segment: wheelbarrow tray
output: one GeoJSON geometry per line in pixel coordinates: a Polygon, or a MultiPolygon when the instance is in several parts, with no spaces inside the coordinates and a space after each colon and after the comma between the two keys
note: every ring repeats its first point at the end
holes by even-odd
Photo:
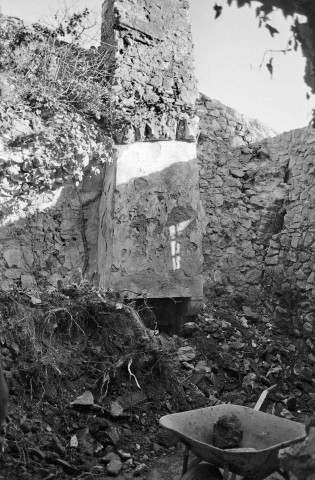
{"type": "Polygon", "coordinates": [[[264,478],[279,468],[277,455],[280,449],[305,440],[305,425],[242,406],[226,404],[162,416],[159,421],[161,426],[171,431],[199,458],[220,468],[228,467],[231,472],[250,478],[260,479],[264,478]],[[243,430],[243,438],[239,449],[255,448],[256,451],[239,450],[234,451],[221,449],[214,446],[212,433],[214,423],[223,415],[236,415],[240,422],[243,430]]]}

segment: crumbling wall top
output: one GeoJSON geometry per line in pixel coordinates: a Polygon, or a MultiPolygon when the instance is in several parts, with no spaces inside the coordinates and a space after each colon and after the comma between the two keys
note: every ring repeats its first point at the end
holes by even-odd
{"type": "Polygon", "coordinates": [[[105,0],[102,12],[102,46],[111,51],[115,66],[113,76],[114,104],[114,126],[117,143],[129,143],[135,141],[171,139],[194,141],[196,132],[196,119],[194,113],[194,107],[197,96],[197,86],[193,65],[193,48],[189,16],[189,3],[185,0],[105,0]]]}

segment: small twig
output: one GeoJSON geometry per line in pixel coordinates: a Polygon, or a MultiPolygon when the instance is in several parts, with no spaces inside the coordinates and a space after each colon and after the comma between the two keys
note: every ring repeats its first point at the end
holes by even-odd
{"type": "Polygon", "coordinates": [[[141,389],[141,388],[135,375],[132,373],[130,368],[132,363],[132,359],[130,359],[128,363],[128,371],[131,377],[132,376],[135,380],[136,384],[139,389],[141,389]]]}
{"type": "Polygon", "coordinates": [[[287,47],[284,49],[274,50],[272,49],[266,50],[263,55],[261,62],[257,67],[251,67],[254,68],[258,68],[260,71],[263,66],[265,61],[265,58],[267,54],[280,53],[286,54],[288,52],[292,51],[292,49],[287,47]]]}
{"type": "Polygon", "coordinates": [[[57,476],[53,473],[51,473],[47,475],[43,480],[50,480],[56,477],[57,476]]]}
{"type": "Polygon", "coordinates": [[[102,391],[105,384],[106,382],[106,389],[104,395],[101,396],[102,401],[107,395],[109,386],[110,379],[110,375],[109,377],[108,371],[105,371],[103,376],[103,380],[101,388],[101,393],[102,395],[102,391]]]}

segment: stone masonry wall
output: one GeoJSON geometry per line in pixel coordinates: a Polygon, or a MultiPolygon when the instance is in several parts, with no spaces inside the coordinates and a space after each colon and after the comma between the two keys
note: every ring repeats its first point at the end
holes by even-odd
{"type": "Polygon", "coordinates": [[[103,2],[102,46],[111,52],[114,61],[113,82],[113,123],[116,133],[115,138],[117,143],[128,143],[136,141],[166,139],[195,141],[197,121],[194,114],[194,106],[197,95],[196,81],[194,74],[191,30],[188,15],[189,2],[184,0],[109,0],[103,2]]]}
{"type": "Polygon", "coordinates": [[[66,284],[81,281],[83,277],[97,283],[98,209],[104,174],[104,164],[111,154],[110,141],[95,124],[86,122],[79,114],[60,111],[45,118],[35,112],[27,105],[20,104],[13,106],[4,102],[0,104],[1,121],[0,154],[1,173],[0,182],[0,203],[1,207],[0,228],[0,280],[2,289],[7,290],[16,286],[29,290],[56,288],[59,282],[66,284]]]}
{"type": "MultiPolygon", "coordinates": [[[[264,287],[276,305],[278,315],[286,319],[292,316],[295,335],[311,335],[315,330],[315,204],[315,134],[312,127],[304,128],[285,133],[271,140],[266,140],[266,147],[269,151],[272,159],[285,174],[286,195],[283,202],[281,214],[283,218],[281,229],[273,235],[266,252],[263,282],[264,287]]],[[[310,339],[306,341],[310,349],[314,348],[310,339]]]]}
{"type": "Polygon", "coordinates": [[[201,243],[203,233],[196,146],[198,119],[195,115],[195,101],[197,97],[196,80],[194,76],[191,30],[188,15],[189,3],[185,0],[105,0],[103,5],[102,48],[111,51],[113,62],[113,128],[117,154],[114,164],[107,166],[100,209],[99,254],[99,274],[101,287],[114,289],[125,296],[143,298],[168,298],[177,297],[190,299],[201,307],[203,296],[201,271],[202,261],[201,243]]]}
{"type": "MultiPolygon", "coordinates": [[[[260,299],[268,303],[284,318],[292,317],[294,332],[299,335],[314,333],[315,317],[315,217],[314,210],[315,135],[311,127],[278,135],[266,126],[202,95],[195,106],[196,84],[193,76],[191,35],[188,19],[188,3],[184,0],[123,0],[105,0],[103,8],[103,47],[110,49],[114,59],[113,88],[115,95],[113,117],[117,147],[113,157],[111,142],[99,127],[72,112],[36,113],[28,106],[5,101],[0,104],[0,161],[2,169],[0,180],[0,277],[3,290],[18,285],[26,289],[49,288],[85,278],[102,287],[134,292],[136,296],[157,298],[168,297],[202,298],[202,273],[206,297],[212,301],[233,301],[255,305],[260,299]],[[201,118],[197,161],[195,141],[198,123],[195,114],[201,118]]],[[[315,348],[309,338],[309,349],[315,348]]]]}
{"type": "Polygon", "coordinates": [[[198,103],[197,113],[200,117],[200,125],[201,131],[198,143],[198,157],[200,168],[200,192],[207,220],[206,233],[203,240],[205,294],[208,298],[229,297],[244,297],[250,302],[255,302],[260,292],[260,282],[263,269],[263,243],[269,241],[267,230],[264,239],[257,232],[266,219],[273,215],[263,201],[262,196],[270,198],[269,204],[273,202],[274,190],[273,168],[270,161],[262,150],[250,147],[253,142],[275,134],[271,129],[255,120],[249,119],[217,101],[202,95],[198,103]],[[258,169],[266,171],[269,178],[265,180],[263,173],[256,186],[263,192],[260,199],[251,191],[251,182],[258,169]]]}
{"type": "Polygon", "coordinates": [[[206,233],[203,240],[205,292],[208,298],[239,301],[254,305],[259,300],[269,303],[286,321],[292,317],[296,334],[308,334],[314,331],[315,319],[315,272],[314,268],[315,246],[315,183],[314,179],[315,165],[315,132],[309,127],[277,135],[259,122],[248,119],[217,101],[202,96],[198,104],[198,112],[201,118],[201,129],[198,148],[198,156],[200,167],[200,189],[207,220],[206,233]]]}

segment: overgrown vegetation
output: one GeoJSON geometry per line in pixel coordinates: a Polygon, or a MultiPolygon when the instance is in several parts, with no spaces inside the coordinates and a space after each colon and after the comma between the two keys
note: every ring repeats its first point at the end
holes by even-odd
{"type": "MultiPolygon", "coordinates": [[[[117,303],[116,297],[90,287],[85,281],[51,293],[43,292],[35,297],[18,289],[7,292],[0,291],[0,335],[1,361],[10,390],[9,422],[5,439],[0,437],[0,457],[1,469],[0,478],[63,478],[103,478],[106,471],[102,458],[107,452],[116,449],[135,450],[134,443],[142,443],[149,428],[151,433],[157,431],[157,417],[167,399],[172,398],[172,407],[183,410],[188,408],[184,390],[170,364],[168,354],[163,351],[159,338],[145,328],[135,310],[130,306],[117,303]]],[[[129,470],[137,465],[132,462],[129,470]]]]}
{"type": "Polygon", "coordinates": [[[68,14],[52,28],[39,24],[25,26],[21,20],[0,16],[0,127],[3,135],[1,141],[2,175],[0,179],[3,195],[3,206],[2,215],[14,214],[14,209],[20,209],[17,201],[30,205],[35,198],[38,192],[57,189],[66,182],[80,183],[87,168],[93,174],[99,174],[103,166],[111,157],[113,143],[104,125],[110,124],[111,106],[110,67],[106,51],[94,48],[85,49],[86,33],[92,25],[87,8],[82,13],[68,14]]]}
{"type": "Polygon", "coordinates": [[[108,119],[110,115],[110,68],[108,54],[104,49],[91,48],[87,50],[83,47],[81,39],[87,26],[89,12],[86,8],[83,12],[71,15],[67,20],[52,29],[46,27],[40,24],[34,24],[28,27],[21,22],[16,22],[0,16],[0,71],[7,79],[7,83],[14,87],[14,95],[28,101],[35,110],[43,111],[47,114],[57,111],[60,105],[70,107],[86,115],[99,119],[108,119]],[[66,35],[69,42],[64,40],[66,35]]]}
{"type": "Polygon", "coordinates": [[[6,330],[6,343],[10,350],[14,344],[17,351],[26,352],[30,363],[19,365],[18,372],[12,373],[19,376],[28,392],[36,398],[43,398],[53,378],[61,380],[66,374],[74,380],[80,378],[80,371],[84,366],[83,358],[88,358],[93,385],[92,390],[96,398],[101,399],[105,398],[110,385],[122,377],[129,378],[131,387],[136,390],[151,382],[155,372],[162,380],[168,371],[170,376],[172,375],[161,347],[151,331],[146,329],[136,311],[130,306],[120,304],[99,290],[82,283],[49,294],[44,292],[38,297],[33,297],[18,290],[7,292],[0,292],[0,316],[1,320],[0,339],[2,331],[6,330]]]}

